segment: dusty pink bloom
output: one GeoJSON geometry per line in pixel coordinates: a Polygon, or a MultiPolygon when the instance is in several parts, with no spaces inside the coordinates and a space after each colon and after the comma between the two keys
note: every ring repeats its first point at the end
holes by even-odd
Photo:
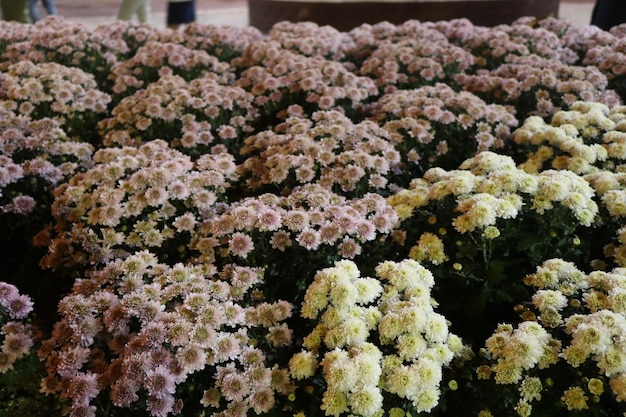
{"type": "Polygon", "coordinates": [[[292,241],[290,235],[286,231],[280,230],[272,235],[270,242],[273,248],[278,250],[283,251],[288,247],[292,245],[292,241]]]}
{"type": "Polygon", "coordinates": [[[100,391],[98,387],[98,383],[97,379],[98,375],[90,372],[87,373],[79,372],[72,381],[69,388],[69,394],[75,404],[88,405],[91,400],[97,396],[100,391]]]}
{"type": "Polygon", "coordinates": [[[33,303],[29,296],[23,295],[17,295],[7,300],[5,306],[7,309],[10,317],[16,319],[22,319],[26,318],[29,313],[33,310],[33,303]]]}
{"type": "Polygon", "coordinates": [[[344,238],[343,242],[339,245],[339,252],[342,256],[346,258],[351,259],[361,254],[361,248],[360,244],[351,238],[344,238]]]}
{"type": "Polygon", "coordinates": [[[12,333],[6,334],[2,345],[2,351],[10,356],[16,358],[20,358],[27,354],[33,346],[34,342],[32,338],[28,335],[23,333],[12,333]]]}
{"type": "Polygon", "coordinates": [[[296,241],[303,247],[308,250],[316,250],[319,246],[321,242],[320,234],[317,230],[307,227],[300,232],[296,238],[296,241]]]}
{"type": "Polygon", "coordinates": [[[227,400],[236,402],[241,401],[250,393],[250,387],[244,375],[234,370],[227,373],[218,381],[222,394],[227,400]]]}
{"type": "Polygon", "coordinates": [[[254,244],[252,240],[249,235],[240,232],[232,233],[229,243],[229,250],[233,255],[241,257],[246,258],[249,253],[254,249],[254,244]]]}
{"type": "Polygon", "coordinates": [[[162,399],[167,398],[174,394],[176,385],[174,376],[172,375],[170,370],[161,365],[147,372],[145,386],[150,396],[162,399]]]}

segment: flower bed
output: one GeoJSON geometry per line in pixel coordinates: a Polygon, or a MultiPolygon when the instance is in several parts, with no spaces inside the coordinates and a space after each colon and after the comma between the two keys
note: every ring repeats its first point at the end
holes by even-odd
{"type": "Polygon", "coordinates": [[[606,32],[553,19],[525,19],[492,28],[476,26],[466,20],[366,24],[345,32],[312,23],[278,23],[264,35],[258,29],[191,25],[180,33],[122,21],[91,30],[52,16],[32,26],[0,21],[0,242],[4,275],[0,283],[0,414],[15,416],[296,416],[517,416],[575,415],[614,416],[626,414],[626,114],[622,65],[625,27],[606,32]]]}

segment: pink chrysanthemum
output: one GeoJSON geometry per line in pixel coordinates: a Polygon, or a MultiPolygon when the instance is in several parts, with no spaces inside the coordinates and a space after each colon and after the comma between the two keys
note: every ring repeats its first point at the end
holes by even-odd
{"type": "Polygon", "coordinates": [[[254,249],[254,244],[251,238],[246,234],[240,232],[236,232],[231,236],[229,244],[229,250],[231,254],[244,258],[246,258],[250,252],[254,249]]]}

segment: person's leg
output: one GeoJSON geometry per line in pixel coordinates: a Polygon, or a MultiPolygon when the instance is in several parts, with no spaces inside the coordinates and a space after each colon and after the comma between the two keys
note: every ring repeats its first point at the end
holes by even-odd
{"type": "Polygon", "coordinates": [[[142,5],[138,8],[137,14],[139,22],[144,23],[149,23],[150,21],[151,9],[151,0],[144,0],[142,5]]]}
{"type": "Polygon", "coordinates": [[[2,14],[3,20],[10,21],[15,21],[23,23],[30,23],[30,20],[28,4],[28,0],[0,0],[0,6],[2,10],[2,14]]]}
{"type": "Polygon", "coordinates": [[[597,26],[602,29],[607,31],[611,29],[612,27],[626,22],[626,2],[623,0],[597,0],[592,13],[591,24],[597,26]]]}
{"type": "Polygon", "coordinates": [[[59,13],[58,12],[53,1],[54,0],[42,0],[42,2],[49,16],[50,15],[56,15],[59,13]]]}
{"type": "Polygon", "coordinates": [[[196,21],[195,0],[168,0],[167,19],[167,26],[172,29],[178,29],[181,25],[191,23],[196,21]]]}
{"type": "Polygon", "coordinates": [[[28,6],[30,18],[33,23],[38,22],[41,18],[41,16],[37,4],[38,0],[29,0],[28,2],[28,6]]]}
{"type": "Polygon", "coordinates": [[[118,20],[131,20],[134,14],[137,13],[142,4],[144,0],[123,0],[118,13],[118,20]]]}

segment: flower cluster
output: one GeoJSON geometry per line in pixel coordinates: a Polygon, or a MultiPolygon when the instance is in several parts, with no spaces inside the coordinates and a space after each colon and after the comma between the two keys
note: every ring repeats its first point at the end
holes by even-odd
{"type": "Polygon", "coordinates": [[[15,362],[30,354],[35,342],[34,335],[34,329],[26,320],[33,309],[33,304],[29,296],[20,294],[18,288],[11,284],[0,281],[0,339],[2,342],[0,349],[0,374],[3,374],[13,369],[15,362]]]}
{"type": "Polygon", "coordinates": [[[231,64],[243,71],[234,84],[251,92],[255,97],[254,102],[273,124],[275,118],[281,120],[290,115],[304,114],[309,115],[318,110],[329,110],[339,106],[347,111],[359,106],[372,96],[376,95],[377,89],[373,80],[368,77],[356,75],[339,62],[326,59],[319,55],[310,57],[285,49],[276,41],[269,39],[252,44],[241,58],[232,59],[231,64]]]}
{"type": "Polygon", "coordinates": [[[193,249],[199,251],[204,262],[212,262],[217,254],[228,259],[247,259],[251,262],[261,259],[266,263],[275,255],[279,257],[275,262],[280,263],[285,251],[290,248],[319,253],[323,252],[332,257],[354,258],[362,253],[362,245],[375,244],[377,239],[389,233],[397,221],[397,214],[379,194],[367,194],[360,198],[347,199],[319,185],[309,184],[292,189],[289,195],[282,197],[269,193],[240,200],[224,207],[216,207],[215,215],[209,216],[199,229],[199,239],[194,242],[193,249]]]}
{"type": "Polygon", "coordinates": [[[229,153],[209,154],[203,155],[194,162],[190,158],[171,148],[164,141],[154,140],[139,147],[109,148],[98,150],[93,157],[94,166],[84,173],[77,175],[56,189],[52,212],[55,222],[53,230],[43,231],[37,239],[41,245],[48,246],[48,253],[42,260],[42,266],[52,269],[101,264],[115,258],[124,257],[137,250],[150,249],[163,259],[185,259],[188,249],[184,242],[190,242],[198,224],[218,200],[222,199],[231,181],[236,178],[234,159],[229,153]]]}
{"type": "Polygon", "coordinates": [[[318,320],[314,329],[304,340],[304,349],[292,357],[289,364],[291,374],[296,380],[318,378],[326,385],[320,406],[327,416],[356,415],[367,417],[378,415],[390,407],[383,408],[383,400],[396,403],[392,395],[411,401],[411,408],[418,412],[429,411],[437,404],[440,393],[439,386],[443,377],[442,370],[462,348],[461,339],[449,332],[445,318],[434,311],[430,290],[434,283],[433,275],[415,261],[405,260],[400,262],[383,262],[376,267],[377,278],[362,277],[356,264],[350,261],[338,261],[334,267],[318,271],[312,284],[307,288],[301,314],[305,318],[318,320]]]}
{"type": "Polygon", "coordinates": [[[334,28],[329,26],[320,26],[313,22],[278,22],[268,31],[267,35],[268,39],[279,42],[283,49],[295,51],[300,54],[311,57],[314,56],[321,56],[331,60],[342,60],[348,51],[352,50],[354,43],[349,34],[340,32],[334,28]]]}
{"type": "Polygon", "coordinates": [[[607,78],[609,82],[609,86],[622,96],[626,91],[626,53],[626,39],[620,38],[615,41],[608,44],[601,44],[589,49],[586,54],[583,61],[584,65],[590,65],[598,68],[607,78]]]}
{"type": "Polygon", "coordinates": [[[192,49],[204,51],[224,62],[228,62],[232,59],[241,56],[251,43],[259,41],[264,35],[257,29],[251,26],[244,27],[205,25],[197,23],[193,23],[185,26],[184,31],[173,31],[170,35],[182,35],[180,39],[174,39],[170,38],[170,42],[175,42],[192,49]]]}
{"type": "Polygon", "coordinates": [[[252,103],[252,95],[238,87],[223,85],[211,73],[188,82],[176,75],[164,75],[147,87],[121,100],[110,113],[112,117],[102,120],[98,125],[104,146],[135,146],[158,138],[167,141],[174,148],[197,157],[220,144],[236,155],[241,144],[243,133],[253,130],[251,125],[259,113],[252,103]]]}
{"type": "Polygon", "coordinates": [[[534,27],[524,24],[521,20],[512,25],[501,25],[495,28],[479,27],[474,27],[468,35],[460,38],[459,43],[476,57],[476,64],[482,68],[494,69],[517,58],[533,54],[549,60],[557,60],[569,64],[573,64],[576,56],[572,51],[562,46],[559,37],[554,33],[542,27],[534,27]]]}
{"type": "Polygon", "coordinates": [[[110,101],[110,96],[98,90],[93,75],[86,73],[80,69],[50,62],[36,64],[30,61],[21,61],[7,67],[6,71],[0,72],[0,105],[4,108],[35,119],[51,118],[59,121],[70,138],[77,138],[87,142],[95,142],[94,138],[89,137],[89,132],[93,132],[97,120],[107,110],[107,106],[110,101]]]}
{"type": "Polygon", "coordinates": [[[130,58],[120,62],[113,66],[110,72],[110,77],[113,82],[112,90],[116,95],[116,101],[159,80],[162,76],[177,75],[188,81],[201,77],[206,74],[214,74],[216,80],[223,84],[231,83],[233,79],[230,66],[204,51],[200,50],[190,49],[180,44],[151,41],[137,49],[134,55],[130,58]]]}
{"type": "Polygon", "coordinates": [[[0,212],[28,215],[35,209],[37,204],[50,204],[53,187],[67,180],[76,173],[85,170],[90,165],[93,148],[87,143],[72,141],[68,138],[57,121],[48,118],[33,120],[26,116],[18,116],[10,111],[0,109],[0,212]]]}
{"type": "Polygon", "coordinates": [[[377,44],[375,49],[364,61],[358,70],[360,74],[373,78],[381,91],[388,92],[398,89],[417,88],[422,86],[451,81],[453,75],[468,70],[474,63],[474,57],[470,52],[458,46],[451,44],[446,39],[426,42],[423,38],[406,37],[406,39],[394,40],[389,40],[377,44]]]}
{"type": "Polygon", "coordinates": [[[454,79],[463,89],[474,93],[491,103],[496,103],[514,106],[518,118],[523,119],[531,115],[547,117],[559,110],[565,109],[576,101],[596,101],[612,106],[619,104],[621,100],[617,93],[607,88],[608,82],[605,75],[594,67],[568,65],[558,60],[543,58],[536,55],[525,55],[514,59],[488,72],[478,72],[474,74],[459,74],[454,79]]]}
{"type": "Polygon", "coordinates": [[[499,311],[505,300],[521,301],[526,291],[520,280],[528,270],[528,266],[515,260],[521,258],[541,263],[548,253],[557,253],[569,259],[578,257],[581,242],[578,236],[591,227],[599,208],[594,199],[594,191],[584,178],[568,171],[545,170],[537,174],[530,174],[516,167],[512,158],[490,152],[483,152],[465,161],[458,170],[446,171],[440,168],[431,168],[420,178],[413,181],[410,188],[389,196],[388,201],[396,210],[401,221],[397,227],[404,236],[403,247],[407,256],[430,265],[435,277],[465,290],[457,292],[456,304],[442,311],[453,323],[464,324],[458,332],[465,337],[464,332],[473,327],[475,334],[490,330],[495,323],[487,325],[485,319],[480,323],[467,316],[468,309],[483,309],[488,318],[491,310],[499,311]]]}
{"type": "MultiPolygon", "coordinates": [[[[493,335],[486,340],[485,351],[486,363],[478,368],[478,376],[482,379],[494,378],[497,384],[519,385],[519,398],[516,410],[520,416],[530,416],[534,406],[545,412],[546,408],[542,408],[542,397],[551,397],[552,391],[568,411],[595,409],[611,391],[620,402],[626,400],[626,357],[624,353],[625,343],[623,335],[626,330],[626,296],[624,291],[626,276],[622,267],[609,272],[595,271],[585,274],[572,263],[557,258],[546,261],[523,281],[534,289],[531,300],[518,308],[524,321],[515,327],[509,324],[501,324],[493,335]],[[550,369],[560,367],[559,378],[550,378],[550,369]]],[[[616,413],[624,412],[623,406],[616,406],[609,411],[616,413]]]]}
{"type": "MultiPolygon", "coordinates": [[[[477,27],[467,20],[365,24],[345,33],[309,22],[281,22],[264,34],[253,28],[233,28],[191,24],[180,32],[120,21],[90,30],[55,16],[33,26],[0,21],[0,261],[15,287],[34,298],[32,319],[46,339],[37,356],[29,355],[1,377],[15,387],[0,391],[0,414],[15,415],[18,404],[77,417],[202,415],[241,417],[248,415],[403,417],[420,413],[432,415],[561,415],[566,411],[612,417],[626,412],[624,358],[626,231],[625,107],[621,104],[619,66],[605,67],[599,53],[619,64],[626,26],[607,32],[591,27],[577,27],[559,20],[526,18],[493,28],[477,27]],[[43,370],[46,374],[39,397],[29,388],[43,370]]],[[[25,322],[0,329],[0,338],[15,352],[30,344],[11,342],[19,334],[32,335],[34,327],[25,322]]],[[[15,291],[0,284],[0,297],[14,297],[15,291]]]]}
{"type": "Polygon", "coordinates": [[[519,122],[504,106],[488,104],[470,92],[457,92],[443,83],[415,89],[401,90],[385,95],[372,106],[372,118],[380,123],[385,130],[389,131],[390,137],[402,159],[396,170],[400,186],[406,187],[411,179],[419,177],[430,167],[436,166],[446,169],[455,169],[464,160],[481,151],[502,148],[511,135],[511,131],[519,122]]]}
{"type": "Polygon", "coordinates": [[[122,41],[102,37],[96,32],[91,32],[83,25],[77,22],[71,23],[57,16],[51,16],[33,25],[26,38],[21,33],[25,27],[15,27],[10,33],[14,34],[13,41],[7,45],[6,51],[2,56],[5,65],[25,60],[29,60],[36,63],[54,62],[61,65],[75,67],[93,75],[98,85],[103,86],[112,67],[117,61],[118,56],[127,51],[127,45],[122,41]]]}
{"type": "Polygon", "coordinates": [[[55,324],[52,337],[44,342],[38,354],[46,363],[48,375],[42,383],[42,391],[51,394],[64,392],[70,399],[70,416],[95,415],[95,399],[107,396],[115,407],[130,408],[139,401],[144,401],[149,415],[157,417],[179,414],[183,406],[182,396],[188,395],[196,401],[184,404],[193,410],[201,405],[210,409],[226,410],[226,414],[244,415],[250,409],[258,414],[268,412],[274,405],[276,395],[289,394],[293,389],[286,377],[286,371],[266,363],[266,357],[262,350],[251,345],[253,339],[261,346],[268,343],[275,348],[291,344],[289,329],[282,322],[291,315],[291,303],[253,303],[249,293],[263,280],[261,269],[228,265],[220,271],[209,265],[187,266],[180,264],[170,266],[158,262],[157,256],[142,250],[123,260],[116,259],[84,278],[77,280],[73,292],[61,301],[59,311],[62,319],[55,324]],[[196,379],[191,393],[178,391],[177,387],[206,369],[214,371],[196,379]],[[246,307],[242,306],[244,299],[250,304],[246,307]],[[272,384],[281,379],[283,384],[272,384]]]}
{"type": "Polygon", "coordinates": [[[371,120],[355,124],[339,111],[318,111],[310,118],[290,117],[275,130],[264,131],[245,139],[245,146],[239,151],[248,157],[239,167],[239,171],[250,190],[257,190],[264,186],[273,185],[272,189],[289,190],[298,185],[313,183],[345,195],[361,196],[368,192],[380,192],[386,190],[388,174],[400,161],[400,155],[388,137],[388,133],[371,120]]]}
{"type": "Polygon", "coordinates": [[[600,103],[576,102],[571,105],[569,109],[555,113],[550,124],[538,117],[530,117],[525,120],[523,126],[515,132],[514,141],[521,146],[520,152],[526,159],[519,165],[528,172],[538,172],[544,169],[566,169],[581,175],[598,172],[605,169],[609,171],[619,170],[626,155],[624,124],[625,107],[621,106],[610,108],[600,103]]]}

